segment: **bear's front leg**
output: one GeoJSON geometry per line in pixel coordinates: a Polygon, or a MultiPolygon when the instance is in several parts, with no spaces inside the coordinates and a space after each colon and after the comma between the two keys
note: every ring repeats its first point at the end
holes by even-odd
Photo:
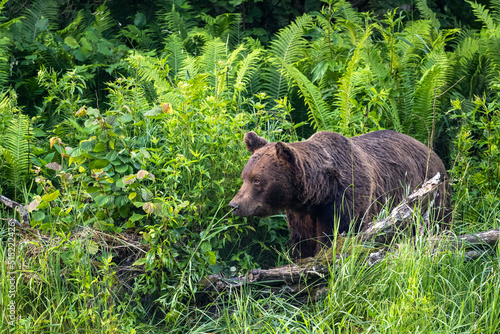
{"type": "Polygon", "coordinates": [[[324,248],[330,247],[333,235],[334,229],[334,214],[333,205],[330,205],[315,209],[315,237],[316,241],[315,250],[315,255],[317,254],[324,248]]]}
{"type": "Polygon", "coordinates": [[[296,259],[314,256],[316,253],[317,242],[316,237],[316,218],[309,214],[299,213],[287,210],[286,214],[287,216],[288,225],[290,232],[291,256],[296,259]]]}

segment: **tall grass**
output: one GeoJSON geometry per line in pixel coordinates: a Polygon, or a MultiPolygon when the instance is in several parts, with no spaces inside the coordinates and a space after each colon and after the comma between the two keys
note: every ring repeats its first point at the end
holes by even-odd
{"type": "MultiPolygon", "coordinates": [[[[492,253],[474,261],[467,261],[463,251],[436,250],[430,249],[426,234],[402,241],[398,246],[397,252],[391,253],[382,261],[371,267],[363,261],[366,254],[359,246],[354,248],[344,245],[342,252],[351,251],[350,256],[336,262],[330,269],[330,278],[323,298],[318,303],[303,305],[277,295],[262,296],[262,290],[245,287],[220,297],[220,301],[205,311],[193,310],[185,315],[171,330],[179,333],[187,331],[191,333],[411,333],[497,333],[500,329],[500,247],[495,248],[492,253]]],[[[494,217],[489,226],[481,226],[485,230],[499,226],[500,211],[495,208],[488,216],[494,217]]]]}
{"type": "MultiPolygon", "coordinates": [[[[94,244],[96,239],[82,233],[75,239],[70,234],[55,233],[43,240],[21,234],[17,236],[17,279],[16,304],[18,317],[15,328],[8,327],[6,321],[2,321],[1,332],[32,333],[126,333],[154,332],[189,333],[349,333],[367,332],[374,333],[498,333],[500,326],[500,248],[496,248],[493,253],[475,261],[466,261],[463,251],[437,251],[430,248],[424,235],[403,239],[398,246],[397,252],[391,253],[382,261],[370,268],[364,260],[366,253],[362,248],[344,244],[342,252],[349,251],[350,255],[332,264],[328,282],[319,301],[315,303],[301,304],[272,293],[262,293],[262,289],[247,286],[222,294],[207,308],[187,308],[173,319],[158,314],[153,318],[155,302],[144,300],[138,303],[138,296],[117,277],[118,271],[105,249],[106,241],[94,244]],[[93,247],[98,247],[101,253],[97,254],[93,247]]],[[[475,226],[477,231],[500,227],[500,210],[493,206],[488,213],[488,222],[481,226],[475,226]]],[[[0,261],[2,291],[8,290],[6,261],[0,261]]],[[[5,320],[7,297],[1,294],[2,318],[5,320]]],[[[1,247],[0,256],[6,260],[6,247],[1,247]]],[[[2,241],[7,236],[2,229],[2,241]]]]}
{"type": "Polygon", "coordinates": [[[123,286],[119,287],[116,275],[115,264],[111,262],[111,252],[106,251],[106,240],[101,240],[100,244],[92,240],[92,231],[88,228],[74,238],[71,233],[52,232],[48,235],[31,235],[29,230],[19,229],[16,234],[15,272],[8,267],[7,261],[7,248],[5,247],[6,229],[1,228],[2,247],[0,249],[0,283],[2,293],[0,297],[1,317],[0,333],[116,333],[133,332],[130,323],[132,318],[128,311],[131,302],[123,286]],[[10,283],[7,279],[7,273],[16,272],[15,297],[16,319],[13,326],[7,322],[7,306],[10,301],[7,293],[10,283]]]}

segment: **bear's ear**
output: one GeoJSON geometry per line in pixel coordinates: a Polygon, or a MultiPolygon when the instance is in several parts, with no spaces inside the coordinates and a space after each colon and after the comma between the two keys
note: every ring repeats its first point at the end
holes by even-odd
{"type": "Polygon", "coordinates": [[[291,164],[294,165],[296,160],[295,154],[291,146],[280,141],[281,142],[277,142],[275,146],[276,150],[276,154],[278,158],[291,164]]]}
{"type": "Polygon", "coordinates": [[[259,136],[255,133],[255,132],[251,131],[247,133],[246,133],[244,137],[244,141],[247,149],[249,152],[253,153],[258,149],[266,145],[267,141],[263,138],[259,136]]]}

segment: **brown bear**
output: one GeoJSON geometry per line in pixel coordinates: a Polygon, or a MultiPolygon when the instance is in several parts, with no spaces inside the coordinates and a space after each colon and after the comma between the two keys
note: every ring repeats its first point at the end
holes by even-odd
{"type": "Polygon", "coordinates": [[[269,143],[254,132],[246,132],[244,140],[247,148],[252,154],[242,172],[243,186],[229,204],[236,216],[256,216],[263,217],[279,213],[284,210],[287,217],[294,257],[305,257],[314,256],[323,246],[328,244],[334,230],[334,224],[338,224],[338,233],[347,232],[352,224],[355,232],[360,231],[386,203],[396,205],[402,200],[409,190],[413,190],[425,181],[426,171],[429,178],[439,172],[445,175],[445,183],[437,198],[438,218],[445,217],[450,204],[448,180],[444,164],[436,154],[432,151],[427,172],[428,147],[412,137],[390,130],[382,130],[350,138],[337,133],[325,131],[314,134],[306,141],[291,143],[269,143]]]}

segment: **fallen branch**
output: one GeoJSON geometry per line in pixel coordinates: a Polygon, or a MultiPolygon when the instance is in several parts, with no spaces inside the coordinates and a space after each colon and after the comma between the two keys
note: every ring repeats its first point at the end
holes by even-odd
{"type": "Polygon", "coordinates": [[[472,248],[487,248],[494,247],[498,241],[500,236],[500,232],[499,229],[495,229],[486,231],[473,234],[469,234],[458,236],[451,236],[447,235],[441,236],[436,236],[430,237],[428,241],[430,246],[434,248],[445,248],[458,249],[463,248],[467,249],[472,248]]]}
{"type": "Polygon", "coordinates": [[[435,197],[437,192],[442,184],[445,176],[438,172],[434,177],[430,179],[419,188],[407,197],[403,202],[393,209],[390,215],[386,218],[375,222],[363,231],[359,236],[359,237],[362,242],[366,242],[371,240],[377,244],[388,244],[398,231],[399,232],[404,231],[412,222],[415,207],[420,207],[422,212],[427,211],[431,196],[435,197]]]}
{"type": "MultiPolygon", "coordinates": [[[[16,202],[4,196],[0,195],[0,202],[4,204],[4,205],[13,209],[14,211],[17,208],[22,216],[22,220],[24,224],[30,225],[29,215],[27,211],[23,208],[23,206],[16,202]]],[[[21,226],[21,225],[18,220],[11,218],[13,219],[9,219],[19,226],[21,226]]]]}

